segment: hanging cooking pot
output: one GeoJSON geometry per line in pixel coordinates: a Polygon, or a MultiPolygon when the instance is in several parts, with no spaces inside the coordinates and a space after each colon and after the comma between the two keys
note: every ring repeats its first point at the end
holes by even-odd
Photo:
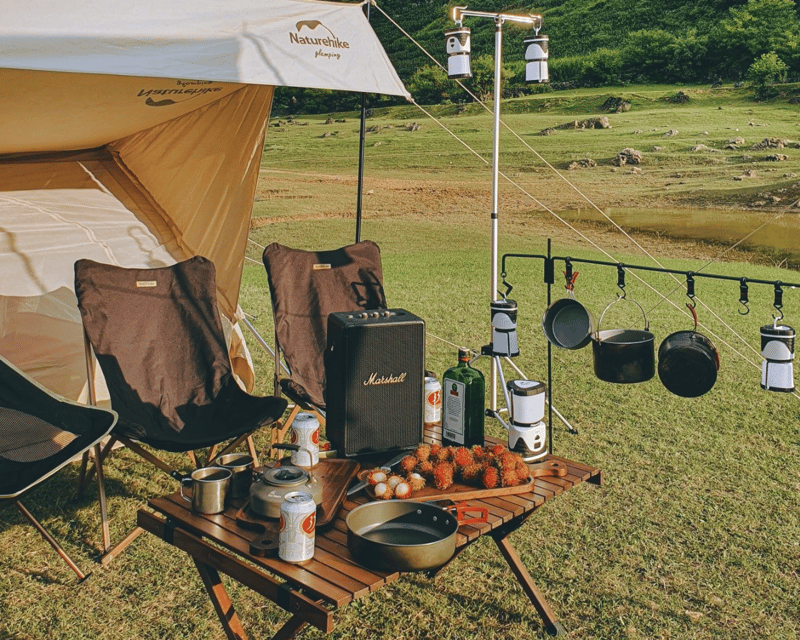
{"type": "Polygon", "coordinates": [[[590,311],[574,298],[573,292],[569,290],[568,297],[560,299],[554,302],[545,310],[542,320],[542,329],[548,341],[555,346],[563,349],[576,350],[584,347],[590,343],[595,326],[594,318],[590,311]]]}
{"type": "Polygon", "coordinates": [[[457,530],[460,524],[487,522],[488,512],[485,507],[472,507],[460,505],[444,509],[433,504],[423,502],[400,500],[384,500],[361,505],[352,510],[346,518],[348,550],[359,563],[376,569],[392,571],[420,571],[438,567],[448,562],[455,552],[457,530]],[[479,511],[481,516],[474,518],[465,518],[466,511],[479,511]]]}
{"type": "Polygon", "coordinates": [[[687,304],[694,318],[694,329],[675,332],[666,337],[661,344],[658,351],[658,375],[663,385],[673,394],[683,397],[691,398],[703,395],[712,389],[716,381],[720,363],[719,354],[710,339],[696,331],[697,325],[697,316],[693,305],[687,304]]]}
{"type": "Polygon", "coordinates": [[[649,330],[649,323],[641,305],[633,299],[629,301],[638,306],[644,318],[644,330],[628,329],[614,329],[600,330],[604,315],[612,305],[621,300],[628,300],[623,294],[610,303],[603,311],[598,322],[598,330],[592,335],[594,366],[595,375],[603,381],[615,383],[636,383],[650,380],[655,374],[655,361],[654,336],[649,330]]]}

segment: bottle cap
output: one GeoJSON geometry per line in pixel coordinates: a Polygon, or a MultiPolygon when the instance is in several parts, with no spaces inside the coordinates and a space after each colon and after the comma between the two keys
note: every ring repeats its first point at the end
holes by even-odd
{"type": "Polygon", "coordinates": [[[458,357],[459,361],[469,361],[470,357],[470,352],[468,348],[464,347],[459,347],[458,352],[458,357]]]}

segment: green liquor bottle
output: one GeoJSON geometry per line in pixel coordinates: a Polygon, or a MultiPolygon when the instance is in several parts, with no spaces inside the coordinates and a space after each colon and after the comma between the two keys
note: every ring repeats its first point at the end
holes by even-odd
{"type": "Polygon", "coordinates": [[[469,365],[470,354],[468,349],[460,347],[458,353],[458,364],[444,372],[442,384],[442,426],[443,444],[470,447],[484,444],[484,421],[485,383],[483,374],[469,365]]]}

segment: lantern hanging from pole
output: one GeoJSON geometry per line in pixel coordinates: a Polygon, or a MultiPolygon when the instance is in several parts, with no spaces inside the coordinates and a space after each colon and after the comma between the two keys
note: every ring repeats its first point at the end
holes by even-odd
{"type": "Polygon", "coordinates": [[[537,30],[536,35],[529,37],[524,40],[525,49],[526,71],[526,82],[531,83],[544,83],[549,82],[548,62],[549,52],[549,39],[547,35],[539,35],[537,30]]]}
{"type": "Polygon", "coordinates": [[[453,79],[469,78],[472,76],[470,66],[471,38],[470,29],[459,25],[454,28],[445,31],[446,45],[448,56],[448,78],[453,79]]]}

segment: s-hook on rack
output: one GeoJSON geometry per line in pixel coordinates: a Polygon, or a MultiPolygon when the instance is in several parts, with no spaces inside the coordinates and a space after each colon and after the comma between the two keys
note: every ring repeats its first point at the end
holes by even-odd
{"type": "MultiPolygon", "coordinates": [[[[555,261],[563,261],[565,265],[564,274],[569,285],[574,282],[572,263],[592,264],[617,268],[618,278],[617,285],[624,293],[625,281],[625,270],[638,270],[683,275],[686,279],[686,292],[692,303],[692,311],[694,300],[694,279],[698,277],[738,282],[740,290],[739,302],[746,311],[739,310],[740,315],[747,315],[749,311],[748,284],[771,285],[774,289],[774,299],[773,306],[780,315],[775,318],[776,323],[783,318],[783,287],[800,288],[800,284],[743,277],[729,276],[718,274],[637,265],[615,262],[556,256],[551,255],[551,239],[547,240],[547,255],[509,253],[502,255],[501,270],[502,285],[506,288],[505,294],[498,291],[505,300],[513,288],[506,280],[506,261],[511,258],[532,259],[541,259],[544,263],[543,271],[544,281],[547,285],[547,308],[551,305],[552,287],[555,283],[555,261]]],[[[548,379],[547,383],[548,425],[548,450],[552,453],[553,408],[552,403],[552,345],[548,340],[547,349],[547,359],[548,379]]],[[[565,421],[570,433],[577,434],[577,430],[565,421]]]]}

